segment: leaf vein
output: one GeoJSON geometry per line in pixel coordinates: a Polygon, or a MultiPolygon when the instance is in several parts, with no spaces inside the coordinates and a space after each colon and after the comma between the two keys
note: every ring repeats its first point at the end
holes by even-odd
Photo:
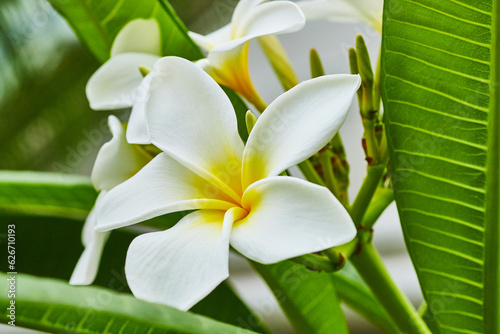
{"type": "Polygon", "coordinates": [[[489,48],[492,46],[491,45],[487,43],[483,43],[479,42],[466,38],[450,33],[436,29],[435,29],[418,24],[402,21],[390,18],[391,19],[387,19],[387,21],[391,21],[406,25],[412,26],[421,29],[437,33],[438,34],[453,38],[459,40],[485,48],[489,48]]]}
{"type": "Polygon", "coordinates": [[[402,127],[407,128],[420,132],[428,134],[432,136],[452,141],[468,146],[472,147],[486,151],[487,147],[483,145],[472,143],[458,138],[445,135],[441,134],[428,130],[418,127],[407,124],[400,123],[398,122],[390,121],[391,125],[394,125],[402,127]]]}
{"type": "MultiPolygon", "coordinates": [[[[390,77],[410,85],[426,91],[446,98],[463,105],[471,108],[474,109],[485,112],[488,112],[488,108],[478,106],[445,93],[428,87],[423,86],[408,80],[406,80],[402,78],[395,75],[387,74],[386,73],[386,77],[390,77]]],[[[475,92],[481,94],[483,93],[475,92]]]]}

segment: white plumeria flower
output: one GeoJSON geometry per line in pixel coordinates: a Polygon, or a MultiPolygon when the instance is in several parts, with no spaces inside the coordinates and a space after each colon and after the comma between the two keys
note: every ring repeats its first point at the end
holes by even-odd
{"type": "Polygon", "coordinates": [[[368,24],[381,33],[382,29],[383,0],[307,0],[298,2],[298,4],[303,11],[308,21],[312,20],[327,19],[338,22],[362,22],[368,24]]]}
{"type": "Polygon", "coordinates": [[[94,73],[88,82],[86,89],[86,94],[92,109],[97,110],[108,110],[133,107],[127,130],[127,138],[130,143],[149,144],[149,137],[145,123],[144,106],[150,82],[149,78],[144,78],[145,73],[139,68],[152,68],[161,55],[160,27],[155,19],[136,19],[125,25],[115,38],[111,50],[111,58],[94,73]]]}
{"type": "MultiPolygon", "coordinates": [[[[149,162],[152,157],[144,151],[140,149],[135,145],[128,144],[125,137],[125,132],[121,123],[115,116],[109,116],[108,121],[109,127],[112,134],[112,139],[101,147],[96,159],[91,175],[91,179],[94,186],[100,193],[96,201],[94,208],[96,208],[106,193],[114,187],[119,184],[130,178],[149,162]]],[[[77,285],[84,285],[91,284],[95,279],[99,265],[101,256],[105,243],[109,236],[109,232],[95,232],[95,226],[96,222],[95,209],[92,209],[85,222],[82,233],[82,242],[85,248],[77,264],[70,280],[70,284],[77,285]]]]}
{"type": "Polygon", "coordinates": [[[128,251],[125,269],[128,283],[135,296],[146,301],[162,303],[184,310],[188,309],[214,289],[219,283],[228,277],[228,257],[229,245],[245,256],[260,263],[269,264],[346,243],[354,238],[356,230],[350,216],[339,202],[326,188],[292,177],[278,176],[281,172],[313,155],[333,137],[344,121],[353,97],[361,83],[359,77],[350,75],[331,75],[303,82],[272,102],[256,123],[245,146],[238,134],[235,113],[229,99],[213,79],[198,67],[181,58],[167,57],[157,62],[152,73],[157,84],[150,94],[146,109],[147,122],[153,144],[163,151],[132,178],[109,191],[100,202],[97,211],[97,230],[105,231],[129,225],[171,212],[185,210],[199,210],[189,214],[169,230],[144,234],[134,239],[128,251]]]}
{"type": "Polygon", "coordinates": [[[231,23],[209,35],[203,36],[193,32],[189,33],[190,37],[202,48],[208,52],[207,58],[200,61],[199,65],[203,68],[219,83],[230,88],[239,93],[251,103],[261,110],[265,109],[265,103],[261,100],[252,83],[248,70],[248,48],[250,40],[262,36],[289,33],[302,29],[305,24],[305,18],[298,6],[289,1],[279,1],[265,2],[265,0],[241,0],[237,5],[234,11],[231,23]]]}

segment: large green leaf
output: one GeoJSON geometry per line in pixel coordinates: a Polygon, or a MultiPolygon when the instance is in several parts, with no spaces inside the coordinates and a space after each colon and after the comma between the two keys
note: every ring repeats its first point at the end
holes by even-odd
{"type": "Polygon", "coordinates": [[[437,1],[431,0],[387,0],[385,6],[382,59],[383,93],[395,194],[406,242],[420,281],[429,309],[442,333],[495,333],[499,332],[499,186],[499,71],[499,20],[500,10],[498,0],[437,1]]]}
{"type": "Polygon", "coordinates": [[[166,0],[143,0],[139,1],[131,0],[116,1],[110,0],[95,1],[91,0],[70,0],[64,1],[48,0],[53,6],[69,23],[83,44],[89,48],[99,61],[103,62],[109,58],[109,52],[115,36],[128,21],[138,18],[156,18],[161,28],[163,48],[163,55],[174,55],[193,60],[198,59],[203,56],[199,49],[186,34],[186,29],[166,0]]]}
{"type": "Polygon", "coordinates": [[[253,263],[254,267],[265,280],[269,286],[297,333],[311,334],[334,333],[339,334],[348,333],[348,328],[340,304],[337,292],[329,274],[312,271],[299,264],[287,261],[271,265],[262,265],[257,263],[253,263]]]}
{"type": "MultiPolygon", "coordinates": [[[[208,318],[184,312],[165,306],[141,301],[127,294],[122,294],[99,287],[73,287],[63,281],[52,279],[34,277],[29,275],[19,274],[15,276],[16,288],[15,296],[16,316],[16,325],[53,332],[92,333],[161,333],[167,332],[201,334],[224,333],[255,333],[248,330],[217,322],[208,318]]],[[[6,316],[9,311],[5,308],[11,301],[5,292],[0,298],[4,309],[1,322],[5,323],[11,320],[6,316]]],[[[9,291],[9,274],[0,274],[0,286],[3,291],[9,291]]]]}

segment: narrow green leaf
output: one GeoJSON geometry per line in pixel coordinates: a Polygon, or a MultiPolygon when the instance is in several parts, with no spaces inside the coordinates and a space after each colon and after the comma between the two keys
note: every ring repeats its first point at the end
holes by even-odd
{"type": "MultiPolygon", "coordinates": [[[[18,273],[15,277],[17,287],[15,295],[16,317],[16,325],[51,332],[94,333],[164,333],[169,330],[178,333],[206,334],[219,333],[255,333],[251,331],[218,322],[208,318],[185,312],[165,306],[141,301],[128,294],[122,294],[106,289],[98,287],[80,287],[70,286],[66,282],[54,279],[40,278],[18,273]]],[[[9,291],[9,274],[0,274],[0,286],[2,291],[9,291]]],[[[10,300],[5,292],[0,297],[1,305],[10,305],[10,300]]],[[[0,321],[4,323],[9,321],[7,315],[9,310],[5,307],[0,321]]]]}
{"type": "Polygon", "coordinates": [[[132,0],[115,1],[111,0],[94,1],[88,0],[69,0],[65,1],[49,0],[52,5],[67,21],[73,29],[80,40],[96,57],[101,63],[109,58],[109,52],[114,38],[125,24],[131,20],[138,18],[156,18],[160,25],[163,47],[163,55],[174,55],[193,60],[203,57],[202,53],[187,35],[186,29],[166,0],[143,0],[139,2],[132,0]]]}
{"type": "Polygon", "coordinates": [[[248,132],[246,124],[246,114],[249,109],[243,100],[233,91],[227,87],[221,86],[221,87],[229,98],[235,110],[236,115],[237,119],[238,129],[239,134],[242,140],[246,142],[248,138],[248,132]]]}
{"type": "Polygon", "coordinates": [[[97,194],[88,177],[64,174],[33,172],[11,171],[0,171],[0,213],[57,217],[68,218],[84,220],[94,203],[97,194]]]}
{"type": "Polygon", "coordinates": [[[333,333],[337,334],[348,333],[348,328],[342,311],[337,293],[329,274],[315,272],[305,269],[302,265],[288,261],[284,261],[273,265],[264,265],[253,263],[254,267],[268,284],[279,303],[298,334],[310,334],[333,333]]]}
{"type": "Polygon", "coordinates": [[[385,7],[382,58],[383,95],[395,195],[408,248],[419,278],[425,299],[441,333],[495,333],[499,332],[499,201],[499,91],[498,18],[500,14],[498,0],[440,1],[422,0],[386,0],[385,7]]]}

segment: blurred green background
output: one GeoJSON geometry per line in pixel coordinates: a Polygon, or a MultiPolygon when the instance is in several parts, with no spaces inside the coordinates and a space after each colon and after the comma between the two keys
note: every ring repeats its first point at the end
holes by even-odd
{"type": "MultiPolygon", "coordinates": [[[[48,171],[71,173],[88,174],[92,167],[93,161],[101,144],[109,138],[106,121],[109,113],[90,110],[85,94],[86,82],[99,65],[92,55],[81,45],[67,24],[55,11],[46,0],[1,0],[0,8],[0,169],[48,171]]],[[[188,0],[170,1],[189,29],[202,33],[210,32],[228,22],[237,0],[188,0]]],[[[118,113],[121,118],[126,119],[126,110],[118,113]]]]}

